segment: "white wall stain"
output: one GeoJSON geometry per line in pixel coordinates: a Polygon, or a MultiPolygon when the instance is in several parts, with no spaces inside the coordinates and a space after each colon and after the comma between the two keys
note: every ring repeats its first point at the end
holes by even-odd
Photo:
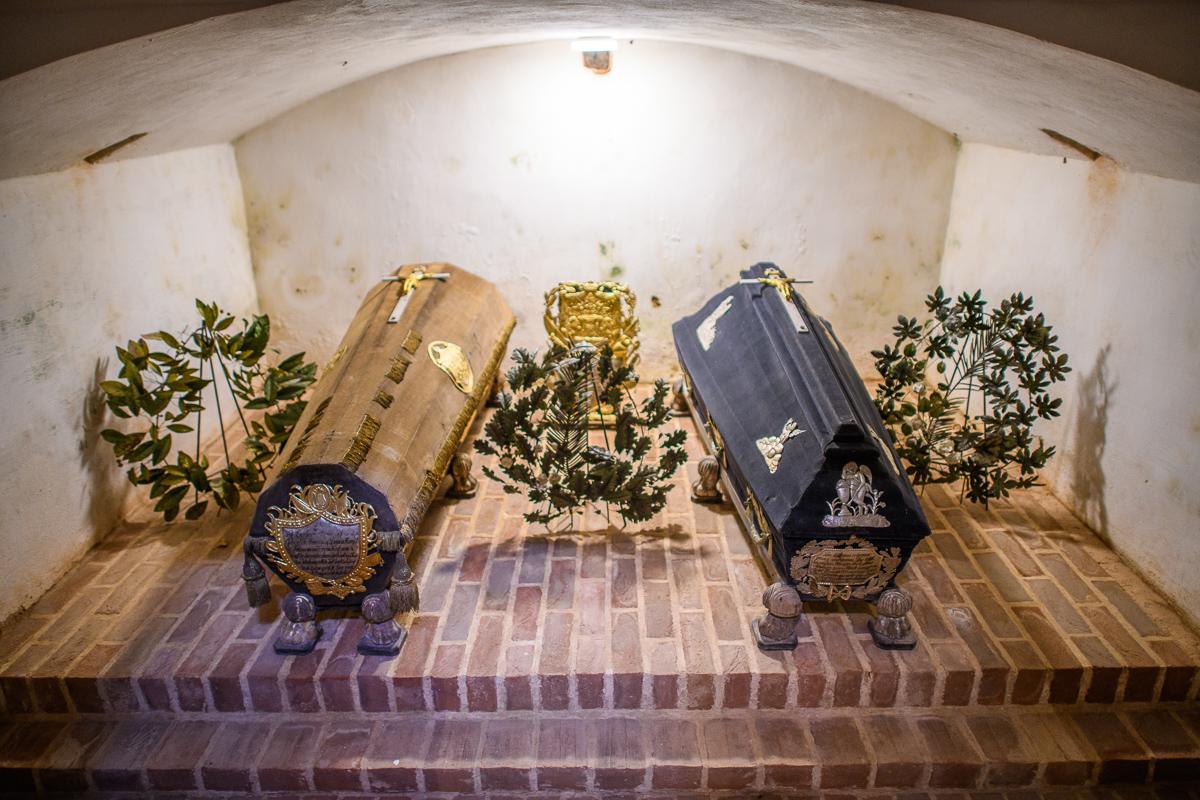
{"type": "Polygon", "coordinates": [[[214,299],[233,312],[248,313],[257,308],[240,192],[230,190],[239,183],[232,147],[225,145],[0,182],[0,382],[4,387],[4,425],[0,427],[0,462],[10,465],[0,489],[0,503],[6,510],[0,531],[0,563],[22,565],[0,581],[0,619],[36,598],[117,521],[128,485],[97,431],[114,425],[97,393],[98,382],[115,374],[113,346],[161,327],[174,328],[195,318],[194,297],[214,299]]]}
{"type": "Polygon", "coordinates": [[[276,119],[235,143],[250,212],[255,273],[265,307],[294,338],[286,342],[323,359],[335,346],[371,280],[408,261],[448,260],[499,283],[521,320],[513,344],[543,347],[542,294],[559,280],[616,279],[629,283],[642,301],[644,376],[668,375],[676,368],[668,324],[693,310],[756,260],[775,260],[790,273],[818,281],[804,292],[818,312],[828,315],[862,367],[887,335],[896,313],[918,301],[933,284],[947,215],[955,153],[950,135],[866,94],[784,64],[696,46],[641,42],[621,50],[611,74],[598,78],[559,42],[472,52],[414,64],[333,92],[276,119]],[[339,232],[361,252],[362,281],[351,283],[333,243],[339,232]],[[326,162],[334,166],[317,184],[306,165],[326,162]],[[321,293],[291,290],[320,277],[321,293]],[[908,278],[898,287],[886,277],[895,271],[908,278]],[[286,207],[259,200],[288,196],[286,207]],[[452,158],[461,166],[451,173],[443,166],[452,158]],[[870,232],[882,232],[886,239],[870,243],[870,232]]]}

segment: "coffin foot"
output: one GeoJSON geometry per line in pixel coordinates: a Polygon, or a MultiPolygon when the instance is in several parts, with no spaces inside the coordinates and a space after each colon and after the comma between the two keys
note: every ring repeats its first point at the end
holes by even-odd
{"type": "Polygon", "coordinates": [[[720,465],[714,457],[706,456],[700,460],[697,467],[699,476],[698,480],[693,482],[691,498],[693,502],[706,504],[721,503],[723,498],[719,485],[720,473],[720,465]]]}
{"type": "Polygon", "coordinates": [[[248,536],[244,544],[244,560],[242,572],[242,576],[245,586],[248,604],[252,608],[264,605],[270,601],[270,587],[263,567],[255,555],[252,540],[248,536]]]}
{"type": "Polygon", "coordinates": [[[897,587],[893,587],[882,591],[876,602],[877,617],[868,621],[868,627],[876,646],[885,649],[913,649],[916,642],[916,637],[907,616],[912,607],[912,599],[909,593],[897,587]]]}
{"type": "Polygon", "coordinates": [[[675,381],[672,385],[672,401],[670,407],[671,415],[675,417],[684,417],[690,414],[686,396],[686,388],[684,380],[681,378],[675,381]]]}
{"type": "Polygon", "coordinates": [[[500,406],[500,395],[504,391],[505,381],[503,374],[498,371],[494,380],[491,392],[489,394],[485,404],[489,408],[495,408],[500,406]]]}
{"type": "Polygon", "coordinates": [[[392,656],[397,655],[407,636],[407,632],[395,622],[392,602],[387,592],[381,592],[364,597],[361,606],[361,612],[366,624],[364,633],[358,644],[358,652],[367,655],[392,656]]]}
{"type": "Polygon", "coordinates": [[[778,651],[794,649],[798,643],[794,627],[802,612],[802,602],[799,594],[795,588],[784,583],[774,583],[765,590],[762,599],[767,611],[764,615],[752,621],[751,625],[756,643],[761,651],[778,651]]]}
{"type": "Polygon", "coordinates": [[[457,453],[452,458],[449,470],[453,483],[446,493],[446,497],[457,499],[467,499],[475,496],[478,488],[478,480],[471,474],[473,466],[471,455],[465,453],[457,453]]]}
{"type": "Polygon", "coordinates": [[[304,593],[289,592],[282,601],[282,610],[287,620],[283,625],[280,634],[274,643],[274,651],[281,654],[303,654],[312,651],[321,634],[321,629],[316,620],[316,605],[312,596],[304,593]]]}

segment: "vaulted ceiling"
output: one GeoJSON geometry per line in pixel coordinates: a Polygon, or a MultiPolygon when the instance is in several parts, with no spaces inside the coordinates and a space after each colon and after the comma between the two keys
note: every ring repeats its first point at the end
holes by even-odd
{"type": "Polygon", "coordinates": [[[483,47],[597,34],[697,43],[781,60],[861,88],[967,140],[1070,157],[1104,154],[1136,171],[1200,183],[1200,93],[1115,62],[979,22],[897,6],[847,0],[709,0],[574,2],[543,0],[296,0],[207,19],[74,55],[0,81],[0,178],[56,171],[136,134],[146,134],[111,154],[113,160],[229,141],[288,109],[345,84],[420,59],[483,47]]]}

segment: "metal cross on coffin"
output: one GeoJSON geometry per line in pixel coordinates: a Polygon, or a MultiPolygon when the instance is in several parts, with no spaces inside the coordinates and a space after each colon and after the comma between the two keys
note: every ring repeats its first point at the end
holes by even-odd
{"type": "Polygon", "coordinates": [[[412,295],[413,290],[425,280],[432,279],[444,282],[450,277],[450,273],[427,273],[422,267],[416,267],[408,275],[396,275],[384,277],[382,282],[400,282],[400,294],[396,304],[388,318],[388,323],[394,324],[398,322],[412,295]]]}
{"type": "Polygon", "coordinates": [[[797,333],[808,333],[809,329],[800,314],[799,310],[794,303],[792,284],[812,284],[813,280],[790,279],[777,269],[768,269],[765,276],[760,278],[744,278],[739,280],[739,284],[760,284],[773,287],[776,289],[793,324],[797,333]]]}

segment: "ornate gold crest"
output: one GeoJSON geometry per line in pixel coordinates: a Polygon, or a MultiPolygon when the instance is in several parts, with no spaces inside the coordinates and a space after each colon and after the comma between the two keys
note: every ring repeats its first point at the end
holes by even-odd
{"type": "Polygon", "coordinates": [[[553,343],[568,349],[575,344],[586,342],[600,348],[607,344],[612,350],[615,359],[625,365],[634,366],[638,359],[639,343],[638,339],[639,323],[635,313],[636,297],[626,285],[613,282],[562,282],[546,293],[544,322],[547,333],[553,343]]]}
{"type": "Polygon", "coordinates": [[[353,501],[342,487],[323,484],[310,484],[305,486],[293,486],[287,509],[271,506],[265,526],[270,538],[266,543],[266,558],[290,579],[303,582],[311,595],[333,595],[342,600],[349,594],[366,591],[364,585],[383,562],[373,530],[375,511],[368,503],[353,501]]]}
{"type": "Polygon", "coordinates": [[[474,375],[470,364],[462,348],[450,342],[442,341],[434,341],[429,344],[428,352],[433,363],[447,375],[458,389],[465,394],[470,394],[474,386],[474,375]]]}
{"type": "Polygon", "coordinates": [[[891,547],[885,551],[877,549],[872,543],[857,536],[844,540],[810,541],[794,554],[790,566],[791,577],[797,581],[797,587],[802,594],[821,597],[826,600],[865,599],[879,592],[888,585],[898,571],[902,559],[900,547],[891,547]]]}

